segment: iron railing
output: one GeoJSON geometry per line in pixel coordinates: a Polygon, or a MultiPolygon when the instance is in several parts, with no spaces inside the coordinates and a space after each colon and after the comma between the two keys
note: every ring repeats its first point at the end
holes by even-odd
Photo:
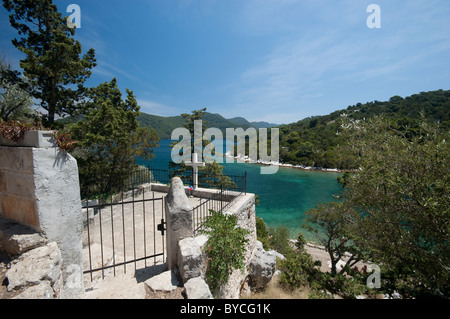
{"type": "Polygon", "coordinates": [[[164,220],[165,216],[165,195],[155,194],[147,185],[151,183],[169,184],[172,176],[178,176],[182,179],[185,186],[187,195],[198,198],[197,205],[192,209],[195,233],[202,228],[203,223],[210,214],[210,210],[221,211],[227,208],[235,198],[246,192],[246,174],[239,175],[217,176],[209,175],[199,172],[199,187],[207,189],[197,191],[189,187],[192,180],[192,171],[177,172],[145,166],[141,166],[125,178],[106,178],[102,176],[88,179],[80,177],[82,205],[85,213],[85,245],[87,252],[84,274],[89,274],[92,281],[93,273],[101,271],[103,278],[106,270],[111,269],[115,276],[117,267],[123,267],[125,273],[127,265],[134,263],[135,271],[139,262],[144,262],[146,268],[148,259],[153,259],[153,264],[164,260],[165,254],[164,220]]]}

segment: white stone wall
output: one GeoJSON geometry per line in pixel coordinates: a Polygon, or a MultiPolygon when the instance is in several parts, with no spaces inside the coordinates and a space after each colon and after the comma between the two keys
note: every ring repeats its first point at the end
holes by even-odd
{"type": "Polygon", "coordinates": [[[63,263],[64,296],[68,298],[81,298],[84,294],[84,290],[82,270],[82,242],[83,218],[81,206],[77,161],[69,154],[47,144],[38,143],[36,147],[22,147],[0,146],[0,217],[6,218],[31,227],[37,231],[45,233],[48,239],[57,243],[61,252],[63,263]]]}
{"type": "Polygon", "coordinates": [[[246,246],[246,253],[244,259],[245,268],[244,272],[235,269],[230,276],[227,284],[222,287],[217,296],[222,299],[238,299],[242,288],[248,275],[249,266],[257,247],[256,244],[257,240],[256,229],[255,196],[255,195],[249,193],[241,196],[223,213],[228,214],[232,214],[237,216],[238,226],[249,231],[251,233],[247,237],[249,240],[246,246]]]}

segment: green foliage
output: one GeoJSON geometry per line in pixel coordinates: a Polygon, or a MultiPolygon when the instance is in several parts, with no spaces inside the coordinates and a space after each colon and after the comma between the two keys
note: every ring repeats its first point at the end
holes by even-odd
{"type": "Polygon", "coordinates": [[[371,293],[366,285],[366,274],[353,270],[349,269],[345,275],[340,273],[324,273],[320,270],[321,262],[313,260],[311,256],[303,246],[306,242],[302,234],[299,234],[298,240],[296,245],[296,249],[292,249],[284,255],[287,258],[279,263],[279,269],[281,270],[280,285],[287,290],[292,291],[302,287],[307,286],[311,289],[310,299],[332,299],[336,295],[345,298],[354,298],[358,295],[371,293]]]}
{"type": "Polygon", "coordinates": [[[268,228],[263,219],[259,217],[256,217],[256,224],[257,240],[261,242],[265,250],[274,250],[282,254],[290,253],[292,249],[289,244],[290,234],[289,230],[286,226],[270,227],[268,228]]]}
{"type": "Polygon", "coordinates": [[[275,228],[270,226],[269,231],[269,245],[270,249],[272,249],[284,255],[288,253],[292,250],[291,249],[289,245],[290,234],[289,230],[286,226],[282,225],[275,228]]]}
{"type": "Polygon", "coordinates": [[[73,136],[79,143],[72,154],[77,158],[81,180],[86,181],[92,179],[104,182],[104,189],[111,189],[117,186],[116,182],[121,183],[136,169],[135,157],[139,156],[150,161],[153,155],[151,149],[156,146],[159,139],[154,131],[139,127],[136,117],[139,113],[139,107],[132,91],[127,90],[127,99],[122,101],[122,94],[118,88],[116,78],[109,83],[107,82],[89,90],[91,100],[88,104],[89,111],[84,120],[78,122],[72,126],[73,136]]]}
{"type": "MultiPolygon", "coordinates": [[[[206,163],[206,165],[198,168],[199,176],[199,187],[231,189],[236,188],[236,184],[227,175],[223,174],[223,166],[214,161],[211,163],[206,163]]],[[[183,163],[177,164],[171,161],[169,162],[169,166],[171,173],[171,177],[178,176],[182,176],[185,183],[192,182],[192,167],[187,166],[183,163]]],[[[206,108],[199,110],[193,110],[190,115],[185,113],[181,115],[184,120],[183,126],[189,130],[192,140],[194,137],[194,121],[203,119],[207,113],[206,112],[206,108]]],[[[208,121],[204,120],[202,123],[202,131],[206,130],[207,128],[208,121]]],[[[211,142],[203,138],[202,143],[203,147],[211,142]]],[[[177,143],[173,142],[172,147],[177,143]]]]}
{"type": "Polygon", "coordinates": [[[320,285],[323,275],[320,270],[320,262],[314,262],[311,256],[306,251],[304,248],[305,241],[303,235],[299,233],[297,245],[296,244],[297,250],[291,249],[285,252],[286,259],[279,263],[279,268],[281,272],[280,282],[281,286],[289,290],[294,290],[300,287],[309,285],[312,289],[320,285]]]}
{"type": "Polygon", "coordinates": [[[23,0],[3,0],[3,5],[10,14],[9,18],[11,26],[17,29],[20,37],[13,40],[13,45],[27,56],[20,62],[20,66],[23,70],[27,81],[21,81],[19,77],[15,77],[15,81],[25,88],[35,98],[41,101],[41,107],[48,111],[48,120],[51,125],[54,121],[55,114],[62,115],[66,113],[75,114],[80,108],[79,102],[83,99],[85,91],[83,84],[91,74],[91,70],[95,65],[95,52],[92,48],[80,58],[82,52],[80,42],[74,39],[75,29],[68,27],[66,20],[58,10],[52,0],[35,1],[23,0]]]}
{"type": "Polygon", "coordinates": [[[257,240],[259,241],[263,244],[263,248],[266,250],[270,250],[270,245],[269,232],[267,226],[264,221],[261,217],[256,217],[256,226],[257,240]]]}
{"type": "Polygon", "coordinates": [[[244,268],[244,262],[245,246],[248,241],[246,237],[250,232],[237,226],[237,220],[236,216],[210,210],[211,214],[204,224],[205,230],[200,231],[210,236],[205,248],[207,253],[208,263],[206,277],[214,294],[220,286],[226,283],[233,269],[240,269],[242,272],[244,268]]]}
{"type": "Polygon", "coordinates": [[[392,119],[392,127],[398,130],[405,130],[406,137],[411,138],[418,135],[420,131],[419,125],[423,118],[431,122],[440,122],[443,129],[450,129],[450,90],[437,90],[439,91],[423,92],[404,98],[396,96],[385,102],[375,101],[363,104],[359,103],[346,109],[333,112],[328,115],[309,118],[280,127],[280,162],[330,168],[352,169],[358,167],[351,157],[346,155],[342,156],[336,146],[345,144],[346,140],[342,125],[343,123],[342,115],[345,114],[353,120],[359,120],[368,119],[383,114],[388,118],[392,119]]]}
{"type": "MultiPolygon", "coordinates": [[[[138,116],[138,121],[142,127],[147,127],[155,129],[161,139],[170,139],[172,131],[176,128],[183,127],[185,120],[181,115],[168,117],[154,115],[143,113],[138,116]]],[[[261,128],[278,126],[276,124],[272,124],[265,122],[250,122],[242,118],[237,118],[227,119],[218,114],[206,112],[204,112],[202,119],[204,120],[204,124],[208,123],[208,126],[217,128],[221,130],[225,138],[226,135],[225,128],[235,128],[239,127],[246,129],[249,127],[261,128]]]]}
{"type": "MultiPolygon", "coordinates": [[[[395,121],[381,117],[374,117],[366,122],[345,118],[344,124],[347,143],[341,148],[341,152],[349,155],[360,169],[343,177],[344,192],[340,202],[320,206],[307,213],[309,222],[321,230],[322,242],[329,253],[332,263],[336,263],[344,252],[350,252],[355,261],[361,258],[382,265],[383,289],[387,292],[398,291],[403,297],[441,297],[449,295],[450,246],[448,242],[450,229],[449,216],[450,199],[449,192],[450,182],[448,169],[450,165],[449,131],[424,121],[418,125],[418,131],[411,135],[409,130],[399,131],[396,127],[395,121]]],[[[348,267],[339,274],[334,270],[335,278],[330,281],[330,287],[341,281],[338,275],[350,272],[348,267]]],[[[344,285],[340,294],[346,294],[344,285]]]]}
{"type": "Polygon", "coordinates": [[[337,266],[338,262],[342,261],[344,254],[351,255],[347,259],[344,267],[339,270],[339,274],[344,274],[360,260],[367,260],[369,254],[367,251],[361,250],[357,244],[357,239],[352,232],[355,225],[355,219],[359,219],[359,215],[355,210],[346,208],[341,202],[332,202],[325,204],[321,204],[305,213],[307,217],[306,222],[303,226],[315,235],[320,244],[324,246],[329,255],[331,263],[331,274],[335,276],[338,272],[337,266]]]}
{"type": "Polygon", "coordinates": [[[14,72],[11,68],[11,63],[7,61],[6,57],[2,56],[0,59],[0,120],[4,121],[15,120],[23,120],[36,118],[36,112],[31,107],[33,103],[31,96],[16,83],[13,82],[8,75],[14,72]]]}
{"type": "Polygon", "coordinates": [[[236,184],[231,180],[231,178],[223,173],[223,167],[215,161],[207,164],[203,167],[199,167],[199,186],[204,187],[222,189],[226,190],[236,188],[236,184]]]}
{"type": "Polygon", "coordinates": [[[373,252],[375,260],[398,275],[397,285],[407,282],[409,287],[403,290],[403,295],[416,296],[424,294],[449,296],[450,246],[448,242],[450,230],[449,216],[450,202],[449,190],[450,186],[449,172],[450,162],[449,129],[440,129],[435,125],[424,122],[420,123],[418,132],[410,139],[405,131],[398,131],[389,119],[375,118],[365,123],[350,123],[349,127],[350,133],[348,151],[354,150],[360,169],[347,180],[344,196],[344,205],[351,207],[361,213],[352,232],[366,248],[373,252]]]}

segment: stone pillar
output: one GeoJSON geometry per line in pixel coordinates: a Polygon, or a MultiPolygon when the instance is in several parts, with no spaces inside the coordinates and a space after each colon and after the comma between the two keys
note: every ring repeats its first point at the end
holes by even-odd
{"type": "MultiPolygon", "coordinates": [[[[63,293],[65,298],[79,298],[84,296],[82,243],[83,217],[81,213],[81,205],[77,161],[69,154],[58,149],[52,140],[53,136],[52,132],[28,131],[24,139],[21,143],[14,146],[0,146],[0,216],[29,226],[45,234],[49,240],[57,243],[61,252],[63,263],[62,271],[64,284],[63,293]],[[33,139],[28,139],[27,135],[32,134],[37,136],[33,139]]],[[[5,145],[4,141],[0,140],[0,145],[5,145]]]]}
{"type": "Polygon", "coordinates": [[[166,228],[167,232],[166,236],[167,248],[167,266],[170,270],[174,269],[177,264],[178,241],[182,239],[193,236],[194,233],[193,228],[193,222],[192,209],[190,206],[189,201],[186,195],[183,183],[179,177],[172,178],[171,184],[166,200],[165,214],[166,222],[166,228]]]}

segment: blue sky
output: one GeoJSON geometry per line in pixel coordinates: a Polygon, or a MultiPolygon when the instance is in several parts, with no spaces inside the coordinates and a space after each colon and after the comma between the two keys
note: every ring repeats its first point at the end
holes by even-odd
{"type": "MultiPolygon", "coordinates": [[[[322,115],[357,103],[377,100],[384,101],[395,95],[406,96],[424,91],[450,88],[450,1],[446,0],[246,0],[59,0],[55,2],[63,13],[71,2],[81,7],[81,29],[77,30],[76,37],[81,43],[84,51],[94,47],[98,64],[86,85],[94,86],[117,77],[120,89],[128,88],[134,91],[143,112],[166,116],[175,115],[204,107],[210,112],[219,113],[227,118],[241,116],[253,121],[261,120],[277,123],[291,123],[312,115],[322,115]],[[370,14],[365,10],[370,3],[379,5],[381,12],[381,29],[370,29],[365,22],[370,14]]],[[[6,9],[0,7],[0,39],[1,51],[7,54],[18,68],[21,55],[9,41],[17,35],[9,25],[6,9]]]]}

